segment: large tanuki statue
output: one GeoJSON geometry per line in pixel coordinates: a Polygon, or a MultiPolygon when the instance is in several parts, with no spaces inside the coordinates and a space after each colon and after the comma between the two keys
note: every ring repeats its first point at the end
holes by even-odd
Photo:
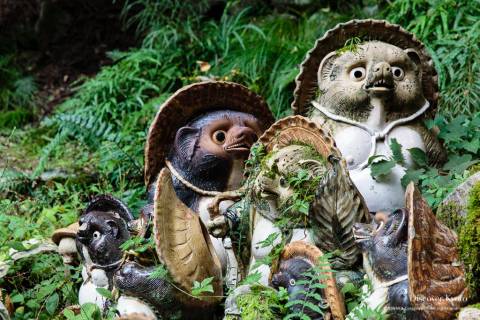
{"type": "MultiPolygon", "coordinates": [[[[205,226],[210,220],[209,205],[224,192],[238,189],[242,180],[244,162],[247,158],[252,145],[273,120],[268,108],[261,98],[241,85],[223,82],[206,82],[183,87],[164,103],[151,126],[146,146],[145,181],[148,188],[154,190],[153,209],[153,234],[157,253],[161,262],[167,269],[176,288],[163,284],[153,283],[150,274],[153,270],[132,262],[127,264],[117,273],[116,284],[122,290],[151,304],[161,313],[168,314],[169,308],[184,310],[182,317],[198,319],[214,317],[211,312],[194,311],[198,308],[210,308],[220,301],[223,290],[223,277],[228,274],[229,268],[236,268],[235,256],[229,247],[225,247],[221,239],[210,237],[205,226]],[[195,281],[200,281],[211,277],[214,291],[197,299],[189,296],[195,281]],[[171,304],[165,303],[168,297],[171,304]]],[[[220,213],[224,210],[221,202],[220,213]]]]}
{"type": "Polygon", "coordinates": [[[297,76],[292,109],[297,114],[311,114],[312,120],[327,127],[332,131],[335,140],[347,163],[352,179],[363,196],[370,211],[375,212],[383,210],[392,211],[403,206],[403,198],[404,190],[400,182],[405,170],[398,163],[388,176],[376,180],[372,178],[368,162],[372,156],[391,156],[390,144],[394,138],[402,146],[405,159],[403,166],[410,167],[414,164],[407,149],[418,148],[426,152],[429,162],[433,164],[443,161],[445,152],[433,133],[425,127],[424,120],[432,116],[435,110],[438,97],[437,76],[431,59],[424,47],[414,36],[400,27],[383,21],[369,20],[353,20],[346,23],[340,24],[319,39],[301,66],[301,73],[297,76]]]}

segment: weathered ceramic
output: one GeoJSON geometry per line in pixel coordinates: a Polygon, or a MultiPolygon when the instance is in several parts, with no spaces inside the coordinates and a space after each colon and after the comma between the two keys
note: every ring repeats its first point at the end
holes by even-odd
{"type": "Polygon", "coordinates": [[[338,158],[340,155],[331,137],[316,124],[301,116],[294,116],[280,120],[264,133],[258,142],[264,146],[266,154],[254,179],[253,203],[269,203],[266,207],[256,206],[251,218],[252,232],[250,270],[262,273],[262,283],[267,284],[271,268],[264,264],[257,266],[257,262],[267,256],[275,245],[279,244],[284,237],[290,237],[289,241],[302,240],[313,243],[325,252],[332,252],[338,249],[342,253],[332,259],[333,268],[350,268],[358,261],[360,253],[356,246],[351,232],[354,222],[369,221],[370,216],[361,196],[351,181],[344,162],[338,158]],[[300,170],[307,172],[311,180],[318,176],[318,184],[313,186],[314,196],[307,215],[289,210],[285,211],[294,192],[293,187],[288,181],[290,177],[297,175],[300,170]],[[293,222],[289,224],[289,235],[283,233],[276,222],[286,218],[292,221],[301,215],[306,218],[299,220],[307,222],[296,225],[293,222]],[[259,245],[275,232],[279,235],[270,246],[259,245]]]}
{"type": "Polygon", "coordinates": [[[295,98],[291,108],[298,114],[306,114],[310,104],[313,105],[311,117],[314,121],[330,129],[339,148],[347,162],[352,179],[363,196],[370,211],[392,211],[403,206],[403,198],[404,190],[400,182],[405,170],[402,166],[396,165],[388,176],[376,180],[372,178],[368,162],[369,158],[375,156],[391,156],[390,145],[394,138],[403,147],[404,161],[403,166],[411,168],[414,164],[407,149],[418,148],[426,152],[430,163],[438,163],[444,161],[445,153],[435,134],[426,128],[423,121],[434,114],[438,93],[437,77],[430,57],[422,44],[414,36],[398,26],[383,21],[371,20],[354,20],[337,26],[316,42],[315,47],[309,52],[296,81],[295,98]]]}
{"type": "MultiPolygon", "coordinates": [[[[316,247],[303,241],[295,241],[285,246],[281,254],[276,270],[272,270],[271,283],[274,288],[286,288],[289,294],[289,301],[302,300],[308,301],[314,304],[318,304],[317,300],[308,297],[302,292],[315,292],[320,295],[327,302],[329,311],[335,320],[344,320],[346,313],[344,299],[338,288],[330,265],[323,265],[319,267],[324,272],[320,282],[326,287],[322,290],[309,287],[308,284],[301,283],[309,280],[305,275],[306,272],[317,266],[323,253],[316,247]]],[[[322,315],[312,310],[307,310],[306,313],[311,319],[323,319],[322,315]]],[[[302,305],[294,305],[291,312],[301,312],[302,305]]],[[[325,315],[326,318],[331,315],[325,315]]]]}
{"type": "Polygon", "coordinates": [[[468,296],[465,280],[465,273],[463,265],[459,259],[456,234],[438,221],[412,182],[408,187],[405,195],[406,209],[399,209],[389,214],[379,213],[371,224],[356,224],[354,228],[355,237],[364,254],[364,268],[372,283],[373,291],[365,302],[370,308],[385,307],[390,319],[451,319],[456,312],[466,303],[468,296]]]}

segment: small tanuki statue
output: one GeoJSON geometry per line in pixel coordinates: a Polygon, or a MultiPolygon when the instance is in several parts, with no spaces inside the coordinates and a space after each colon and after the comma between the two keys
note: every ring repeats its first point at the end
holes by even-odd
{"type": "Polygon", "coordinates": [[[222,214],[233,201],[221,202],[223,192],[228,193],[240,188],[243,177],[243,168],[251,147],[266,128],[274,121],[266,103],[260,97],[241,85],[225,82],[203,82],[184,87],[171,96],[160,108],[150,128],[145,151],[145,183],[153,197],[153,240],[158,258],[168,273],[168,281],[152,278],[155,267],[143,265],[136,260],[127,262],[117,273],[114,280],[119,290],[149,303],[161,317],[173,315],[175,311],[181,311],[183,319],[215,319],[215,306],[222,300],[224,277],[237,277],[238,269],[234,253],[227,242],[209,235],[205,226],[212,218],[209,207],[220,204],[218,213],[222,214]],[[209,280],[212,288],[197,298],[192,295],[194,283],[209,280]]]}
{"type": "Polygon", "coordinates": [[[387,214],[381,213],[376,215],[371,224],[355,223],[354,234],[357,242],[363,253],[364,268],[372,284],[372,291],[369,297],[363,302],[372,309],[383,308],[389,319],[451,319],[468,300],[468,292],[465,280],[465,270],[458,254],[457,235],[437,219],[428,205],[412,182],[408,185],[405,196],[406,207],[387,214]]]}
{"type": "Polygon", "coordinates": [[[443,149],[433,132],[426,128],[423,121],[434,115],[438,96],[437,76],[432,61],[423,44],[412,35],[400,27],[383,21],[371,20],[354,20],[338,25],[319,39],[302,64],[300,73],[297,77],[292,108],[295,114],[309,115],[313,121],[330,130],[346,162],[352,179],[364,198],[370,211],[392,211],[403,206],[404,189],[401,182],[405,169],[397,163],[387,176],[376,179],[372,178],[369,162],[384,160],[393,156],[389,146],[396,140],[403,148],[404,157],[403,166],[412,167],[414,163],[407,149],[418,148],[425,152],[431,165],[442,162],[445,156],[443,149]]]}
{"type": "MultiPolygon", "coordinates": [[[[259,283],[268,286],[272,278],[275,287],[301,276],[302,270],[312,268],[317,262],[312,257],[321,257],[321,251],[334,253],[330,260],[330,264],[334,269],[350,270],[358,268],[360,252],[355,243],[352,231],[355,222],[370,222],[370,215],[360,194],[350,179],[345,163],[329,134],[316,124],[301,116],[293,116],[278,121],[265,132],[252,150],[249,162],[247,188],[251,192],[247,200],[251,203],[250,226],[251,257],[248,271],[250,275],[256,274],[260,276],[259,283]],[[272,275],[272,266],[285,245],[294,242],[298,244],[288,250],[289,254],[284,255],[285,260],[291,260],[280,263],[279,270],[284,276],[272,275]],[[292,277],[286,279],[287,274],[292,277]]],[[[337,320],[343,318],[338,314],[345,314],[343,303],[337,301],[332,310],[337,320]],[[334,308],[339,303],[342,307],[334,308]]],[[[228,314],[233,315],[239,311],[230,298],[226,305],[228,314]]],[[[297,291],[293,285],[291,292],[294,301],[297,291]]],[[[336,290],[336,286],[332,286],[330,290],[336,290]]]]}

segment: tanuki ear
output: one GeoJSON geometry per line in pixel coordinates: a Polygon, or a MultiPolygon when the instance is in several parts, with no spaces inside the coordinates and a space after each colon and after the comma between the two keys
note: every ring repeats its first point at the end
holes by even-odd
{"type": "Polygon", "coordinates": [[[404,50],[404,51],[415,64],[420,70],[421,67],[421,61],[419,53],[414,49],[412,48],[408,48],[404,50]]]}
{"type": "Polygon", "coordinates": [[[111,220],[107,220],[106,223],[110,227],[112,231],[112,235],[116,238],[117,237],[119,232],[117,223],[115,221],[111,220]]]}
{"type": "Polygon", "coordinates": [[[321,62],[318,70],[317,79],[320,89],[324,89],[323,88],[322,84],[331,80],[330,77],[331,71],[334,63],[338,56],[336,51],[332,51],[334,52],[331,52],[323,58],[322,62],[321,62]]]}
{"type": "Polygon", "coordinates": [[[201,130],[196,128],[190,127],[182,127],[177,131],[175,139],[175,148],[178,153],[180,153],[181,157],[190,161],[193,157],[200,138],[201,130]]]}

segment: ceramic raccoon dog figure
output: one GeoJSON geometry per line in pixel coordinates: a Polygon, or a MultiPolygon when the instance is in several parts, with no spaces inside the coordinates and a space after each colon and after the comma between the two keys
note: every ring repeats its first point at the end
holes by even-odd
{"type": "Polygon", "coordinates": [[[355,223],[353,231],[357,244],[361,248],[364,258],[364,269],[372,282],[373,292],[366,301],[367,305],[373,309],[380,307],[386,308],[389,319],[424,319],[421,315],[414,311],[410,302],[409,295],[407,269],[408,258],[407,257],[407,245],[408,211],[405,209],[399,209],[388,215],[381,213],[377,214],[376,220],[369,224],[355,223]]]}

